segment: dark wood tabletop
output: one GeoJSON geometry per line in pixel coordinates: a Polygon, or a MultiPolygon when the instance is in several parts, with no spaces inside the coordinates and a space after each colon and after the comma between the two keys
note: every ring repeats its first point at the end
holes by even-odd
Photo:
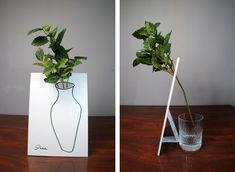
{"type": "MultiPolygon", "coordinates": [[[[161,154],[158,158],[157,152],[164,114],[165,114],[165,107],[143,106],[121,106],[120,114],[121,120],[121,172],[172,172],[184,172],[188,171],[203,172],[235,172],[235,108],[231,106],[195,106],[191,107],[193,112],[204,114],[203,129],[204,127],[203,136],[203,146],[199,151],[192,153],[182,151],[177,143],[163,143],[161,154]]],[[[172,114],[177,127],[178,129],[177,119],[177,115],[186,112],[186,108],[174,106],[170,108],[172,114]]],[[[165,133],[170,134],[169,123],[165,133]]]]}
{"type": "Polygon", "coordinates": [[[87,172],[113,172],[115,169],[115,143],[114,136],[115,126],[114,117],[89,117],[89,158],[76,158],[54,157],[41,157],[27,156],[27,148],[28,116],[10,115],[0,115],[0,172],[87,172]]]}

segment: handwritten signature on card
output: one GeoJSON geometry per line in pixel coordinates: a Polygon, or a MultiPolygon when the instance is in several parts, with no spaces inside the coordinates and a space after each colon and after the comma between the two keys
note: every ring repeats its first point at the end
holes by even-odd
{"type": "Polygon", "coordinates": [[[47,150],[47,148],[42,146],[39,144],[38,143],[35,147],[35,150],[47,150]]]}

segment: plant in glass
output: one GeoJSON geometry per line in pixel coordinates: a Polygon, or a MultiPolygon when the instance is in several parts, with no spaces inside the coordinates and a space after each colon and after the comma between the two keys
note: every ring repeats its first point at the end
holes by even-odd
{"type": "Polygon", "coordinates": [[[35,54],[37,61],[34,65],[38,66],[43,67],[43,73],[45,76],[44,80],[45,82],[54,84],[57,91],[57,97],[50,109],[50,119],[51,125],[60,149],[65,152],[70,153],[74,151],[75,147],[82,114],[82,106],[75,97],[73,91],[76,84],[69,82],[69,77],[70,78],[75,67],[82,64],[82,60],[86,60],[88,58],[81,56],[75,56],[71,58],[68,53],[72,50],[72,48],[66,49],[61,44],[65,34],[66,28],[59,31],[58,27],[52,28],[51,25],[44,25],[44,26],[30,30],[27,35],[30,35],[36,33],[41,33],[41,35],[37,35],[33,40],[31,44],[36,47],[38,47],[35,54]],[[48,44],[49,52],[47,53],[40,47],[46,45],[48,44]]]}
{"type": "MultiPolygon", "coordinates": [[[[160,32],[158,32],[158,28],[161,24],[159,22],[155,23],[150,23],[152,22],[145,21],[145,22],[144,26],[135,31],[132,35],[136,38],[139,39],[143,40],[143,49],[140,50],[136,52],[136,57],[137,57],[133,62],[133,67],[134,67],[140,64],[148,65],[152,67],[153,72],[157,72],[161,71],[166,72],[173,76],[174,72],[174,64],[172,59],[171,58],[171,43],[169,42],[171,34],[171,32],[167,33],[165,36],[160,32]]],[[[193,122],[193,118],[188,101],[185,90],[182,85],[180,81],[178,76],[176,76],[176,79],[182,91],[187,108],[188,113],[192,122],[193,122]]]]}
{"type": "Polygon", "coordinates": [[[44,26],[33,29],[29,31],[27,35],[30,35],[34,33],[39,32],[42,34],[40,35],[35,37],[32,42],[31,45],[38,47],[35,54],[36,58],[39,61],[33,64],[37,66],[43,67],[43,73],[45,77],[44,81],[48,83],[52,83],[56,84],[58,81],[61,82],[62,87],[64,88],[68,87],[68,81],[70,76],[71,76],[75,66],[82,64],[82,60],[86,60],[88,58],[81,56],[76,56],[72,58],[71,57],[70,58],[68,53],[73,49],[71,48],[67,49],[62,46],[61,44],[64,37],[65,31],[66,33],[66,28],[62,29],[59,33],[59,31],[58,27],[52,28],[51,25],[44,25],[44,26]],[[49,43],[49,52],[45,53],[41,46],[45,45],[49,43]],[[65,84],[65,80],[67,80],[67,84],[65,84]]]}

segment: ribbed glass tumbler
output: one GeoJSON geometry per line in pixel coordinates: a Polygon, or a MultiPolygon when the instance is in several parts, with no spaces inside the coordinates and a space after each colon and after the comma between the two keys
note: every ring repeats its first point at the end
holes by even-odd
{"type": "Polygon", "coordinates": [[[185,151],[189,151],[191,152],[196,151],[200,149],[202,145],[202,141],[203,129],[202,124],[204,117],[200,114],[192,114],[192,119],[191,119],[189,114],[182,114],[178,116],[179,134],[179,144],[181,148],[185,151]]]}

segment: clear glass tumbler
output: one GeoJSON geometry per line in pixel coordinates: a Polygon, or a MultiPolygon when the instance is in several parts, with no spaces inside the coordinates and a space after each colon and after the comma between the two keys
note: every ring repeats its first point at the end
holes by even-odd
{"type": "Polygon", "coordinates": [[[186,151],[192,151],[190,152],[196,151],[200,149],[202,145],[202,139],[203,129],[202,124],[204,117],[200,114],[192,114],[193,120],[193,122],[191,119],[189,114],[182,114],[178,116],[179,134],[179,144],[182,149],[186,151]]]}

